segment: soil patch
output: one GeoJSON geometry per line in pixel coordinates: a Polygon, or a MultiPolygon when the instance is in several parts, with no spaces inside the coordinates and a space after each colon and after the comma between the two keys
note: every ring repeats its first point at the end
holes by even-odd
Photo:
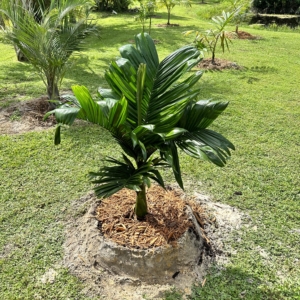
{"type": "Polygon", "coordinates": [[[247,32],[239,30],[237,34],[234,30],[234,32],[228,32],[227,35],[230,39],[236,39],[253,40],[258,40],[262,38],[258,36],[255,36],[247,32]]]}
{"type": "Polygon", "coordinates": [[[56,124],[54,116],[50,116],[46,121],[43,121],[43,118],[49,107],[47,100],[48,99],[45,95],[44,97],[37,98],[32,100],[22,102],[13,105],[7,108],[0,110],[0,134],[17,134],[32,131],[38,131],[49,128],[56,124]]]}
{"type": "Polygon", "coordinates": [[[238,39],[246,39],[251,40],[260,39],[259,37],[251,35],[250,33],[243,31],[238,31],[237,35],[238,39]]]}
{"type": "Polygon", "coordinates": [[[210,58],[205,58],[207,59],[203,59],[197,66],[198,68],[207,70],[211,70],[220,71],[226,69],[232,69],[239,70],[243,68],[237,64],[237,63],[222,59],[215,58],[215,63],[213,64],[210,58]]]}
{"type": "MultiPolygon", "coordinates": [[[[118,276],[104,269],[97,264],[91,264],[86,258],[86,251],[92,251],[96,247],[95,242],[100,232],[93,238],[86,239],[87,234],[90,232],[93,222],[100,223],[95,218],[84,212],[90,209],[98,201],[93,192],[90,193],[73,202],[72,207],[74,217],[69,219],[66,229],[66,240],[64,246],[65,254],[63,263],[63,267],[66,267],[83,282],[85,287],[83,291],[86,295],[93,297],[101,295],[104,299],[163,299],[164,292],[175,286],[186,295],[190,293],[192,284],[196,281],[200,284],[205,282],[205,273],[214,261],[217,268],[224,269],[234,251],[230,246],[230,242],[234,236],[240,238],[236,232],[244,225],[249,223],[249,218],[235,208],[224,204],[212,202],[208,196],[198,193],[195,194],[194,200],[197,206],[201,207],[201,212],[205,211],[210,217],[206,219],[204,226],[203,232],[206,236],[210,245],[203,251],[201,259],[196,265],[193,274],[179,274],[173,278],[173,282],[169,284],[149,284],[144,282],[142,277],[137,279],[127,276],[118,276]]],[[[122,259],[122,257],[116,257],[116,259],[122,259]]]]}

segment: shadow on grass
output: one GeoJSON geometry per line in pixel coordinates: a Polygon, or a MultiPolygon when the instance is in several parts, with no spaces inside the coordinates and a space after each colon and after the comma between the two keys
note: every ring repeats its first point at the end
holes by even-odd
{"type": "Polygon", "coordinates": [[[276,68],[267,66],[254,66],[249,68],[245,67],[244,67],[237,72],[233,72],[230,74],[237,76],[239,76],[240,79],[243,80],[247,81],[248,84],[253,84],[258,83],[261,79],[263,75],[272,74],[277,73],[278,71],[276,68]]]}
{"type": "MultiPolygon", "coordinates": [[[[134,19],[134,18],[139,16],[139,14],[137,13],[125,12],[116,14],[107,14],[103,13],[99,12],[101,13],[95,13],[96,18],[98,22],[101,21],[101,18],[105,18],[106,19],[110,18],[115,19],[124,19],[124,17],[127,17],[129,19],[134,19]]],[[[165,23],[167,23],[168,16],[166,8],[162,7],[161,10],[164,12],[156,12],[154,18],[153,16],[153,21],[155,18],[155,20],[159,19],[160,20],[165,20],[165,23]],[[165,10],[166,12],[163,11],[165,10]]],[[[175,23],[174,20],[181,20],[183,21],[188,20],[191,18],[179,16],[174,13],[174,15],[171,11],[170,23],[175,23]]]]}
{"type": "Polygon", "coordinates": [[[275,291],[270,288],[267,283],[262,282],[257,276],[243,271],[239,268],[228,267],[225,269],[220,271],[215,268],[211,271],[211,274],[207,276],[205,281],[204,281],[198,286],[194,286],[192,295],[188,298],[192,300],[201,299],[216,299],[229,300],[236,299],[271,300],[287,299],[284,297],[289,297],[288,299],[296,299],[292,291],[289,290],[275,291]]]}
{"type": "Polygon", "coordinates": [[[255,72],[265,74],[275,73],[279,70],[273,67],[265,66],[253,66],[253,67],[246,69],[253,72],[255,72]]]}

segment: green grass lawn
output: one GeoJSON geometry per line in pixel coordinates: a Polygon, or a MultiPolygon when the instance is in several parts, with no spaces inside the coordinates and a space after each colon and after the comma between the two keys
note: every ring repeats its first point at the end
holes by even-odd
{"type": "MultiPolygon", "coordinates": [[[[235,206],[252,218],[251,226],[233,234],[231,245],[235,251],[225,269],[211,268],[204,287],[195,287],[191,299],[300,299],[300,122],[300,98],[299,89],[300,67],[299,51],[300,47],[299,33],[257,30],[246,26],[239,29],[261,36],[260,40],[234,40],[228,53],[217,52],[217,57],[233,61],[242,66],[242,70],[228,70],[220,72],[206,72],[199,83],[203,98],[231,101],[226,111],[215,123],[214,128],[235,143],[236,149],[226,167],[221,168],[181,155],[181,162],[188,193],[197,191],[210,194],[213,200],[235,206]],[[242,195],[234,195],[237,190],[242,195]]],[[[53,146],[53,129],[17,135],[0,135],[0,299],[89,299],[81,293],[83,285],[65,269],[57,267],[58,275],[54,284],[44,284],[39,280],[47,270],[60,264],[63,256],[64,226],[66,220],[75,213],[70,210],[70,202],[88,192],[92,187],[86,177],[87,171],[97,171],[106,155],[119,152],[108,135],[97,127],[80,125],[63,130],[62,145],[53,146]]],[[[110,61],[118,55],[118,47],[130,41],[140,30],[140,26],[133,18],[133,14],[120,14],[113,16],[95,14],[99,25],[101,38],[90,38],[88,47],[80,57],[77,65],[63,80],[62,91],[68,91],[73,84],[86,85],[94,94],[99,86],[104,86],[104,72],[110,61]]],[[[0,108],[46,94],[42,83],[28,64],[17,63],[12,46],[2,41],[0,45],[0,108]]],[[[161,9],[153,21],[152,37],[161,42],[156,46],[161,58],[190,41],[191,37],[184,37],[181,32],[193,29],[209,29],[209,22],[199,19],[196,12],[205,9],[206,5],[195,4],[192,9],[176,6],[172,14],[171,23],[178,23],[178,27],[165,28],[155,26],[167,22],[167,13],[161,9]]],[[[178,299],[178,294],[172,292],[166,299],[178,299]]],[[[173,178],[166,172],[166,177],[173,182],[173,178]]]]}

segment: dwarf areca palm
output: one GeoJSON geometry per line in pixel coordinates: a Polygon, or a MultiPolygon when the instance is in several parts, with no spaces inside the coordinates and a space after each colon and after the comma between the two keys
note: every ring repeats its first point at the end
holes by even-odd
{"type": "Polygon", "coordinates": [[[126,45],[120,48],[121,58],[112,62],[105,76],[111,89],[99,89],[99,97],[94,100],[86,88],[82,86],[73,86],[74,97],[69,98],[70,102],[51,112],[55,114],[58,124],[55,137],[55,144],[60,143],[60,130],[61,124],[71,125],[76,118],[83,119],[99,125],[111,132],[115,139],[123,149],[122,162],[111,157],[106,160],[111,164],[104,167],[98,172],[90,173],[91,182],[98,184],[95,189],[97,195],[101,197],[107,197],[125,187],[136,191],[137,195],[135,211],[138,218],[144,217],[147,212],[146,187],[150,185],[150,179],[154,180],[164,188],[164,182],[157,167],[164,165],[172,168],[177,182],[183,189],[179,160],[178,147],[191,156],[210,161],[219,166],[224,166],[234,146],[223,136],[206,128],[227,108],[227,102],[213,102],[208,100],[196,101],[200,89],[192,89],[203,74],[199,71],[183,78],[201,60],[200,53],[195,47],[187,46],[181,48],[170,55],[160,62],[153,42],[149,35],[141,34],[136,37],[136,48],[131,45],[126,45]]]}
{"type": "MultiPolygon", "coordinates": [[[[91,0],[60,0],[62,1],[51,0],[50,7],[46,8],[40,7],[38,14],[40,16],[40,22],[36,22],[37,8],[30,8],[14,4],[15,9],[1,10],[11,21],[12,26],[5,29],[6,36],[14,45],[18,47],[37,71],[47,88],[47,92],[49,99],[59,99],[59,94],[58,87],[65,74],[69,66],[68,61],[72,53],[75,51],[81,50],[83,46],[82,42],[95,28],[87,24],[88,17],[92,2],[91,0]]],[[[17,0],[6,0],[13,3],[17,0]]]]}

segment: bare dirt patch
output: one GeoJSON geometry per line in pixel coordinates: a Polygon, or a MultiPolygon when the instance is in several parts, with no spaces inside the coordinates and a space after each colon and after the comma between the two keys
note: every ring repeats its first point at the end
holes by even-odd
{"type": "Polygon", "coordinates": [[[231,39],[236,39],[253,40],[258,40],[262,38],[258,36],[255,36],[247,32],[239,30],[238,32],[227,32],[227,36],[231,39]]]}
{"type": "Polygon", "coordinates": [[[238,31],[237,35],[238,39],[244,39],[251,40],[260,39],[260,37],[251,35],[250,33],[243,31],[238,31]]]}
{"type": "Polygon", "coordinates": [[[232,69],[239,70],[243,68],[236,63],[237,62],[232,62],[227,60],[215,58],[215,62],[213,64],[211,58],[205,58],[207,59],[203,59],[197,66],[198,68],[208,70],[217,71],[221,71],[227,69],[232,69]]]}
{"type": "Polygon", "coordinates": [[[49,107],[46,96],[35,99],[18,103],[11,106],[7,108],[0,110],[0,134],[17,134],[32,131],[38,131],[49,128],[56,124],[55,117],[51,116],[45,121],[43,121],[43,118],[49,107]]]}
{"type": "MultiPolygon", "coordinates": [[[[194,200],[201,208],[205,210],[210,217],[204,227],[203,232],[206,236],[211,246],[203,250],[202,257],[196,265],[193,274],[176,274],[179,276],[174,276],[173,281],[167,284],[149,284],[143,281],[142,275],[140,278],[133,278],[129,276],[120,276],[115,274],[111,271],[103,268],[97,263],[91,264],[86,257],[86,251],[94,251],[96,238],[102,233],[94,233],[94,238],[86,239],[86,235],[91,234],[91,229],[98,221],[88,213],[83,213],[99,202],[92,191],[87,195],[74,201],[72,206],[74,217],[69,220],[66,229],[66,240],[64,246],[65,254],[63,264],[66,267],[83,282],[85,287],[83,292],[89,296],[100,296],[106,299],[163,299],[164,292],[175,286],[186,294],[190,294],[192,283],[196,281],[200,284],[205,282],[205,273],[213,261],[221,269],[225,268],[233,252],[230,246],[230,242],[232,234],[240,230],[243,225],[249,221],[248,217],[236,209],[227,205],[212,202],[208,196],[196,192],[194,200]]],[[[121,257],[116,257],[117,260],[123,258],[121,257]]]]}

